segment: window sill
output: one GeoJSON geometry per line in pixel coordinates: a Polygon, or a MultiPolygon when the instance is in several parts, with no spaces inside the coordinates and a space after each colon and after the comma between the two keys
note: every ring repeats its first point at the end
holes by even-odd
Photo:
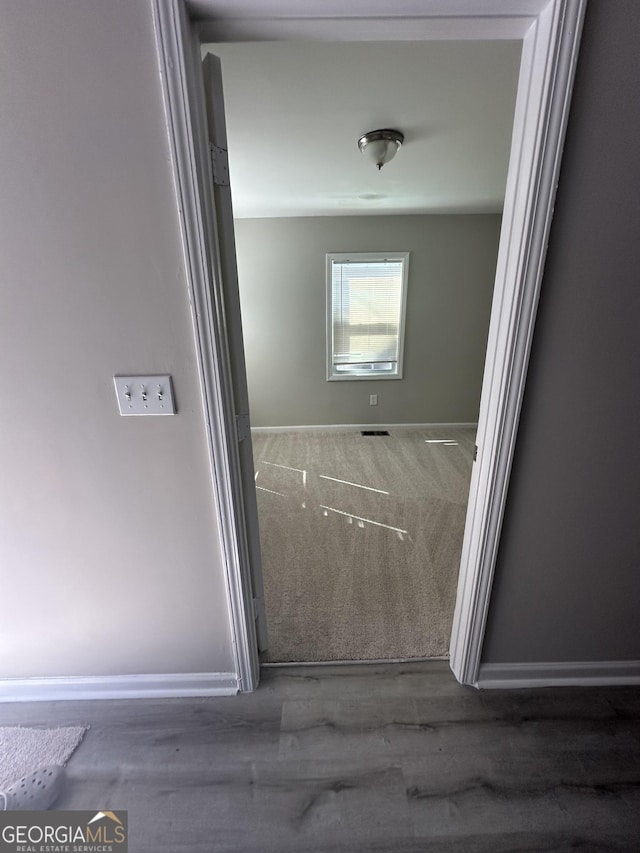
{"type": "Polygon", "coordinates": [[[378,381],[399,380],[403,379],[402,375],[394,374],[395,375],[375,374],[372,375],[368,374],[359,375],[355,374],[349,374],[347,375],[337,375],[327,376],[327,381],[371,381],[373,380],[378,381]]]}

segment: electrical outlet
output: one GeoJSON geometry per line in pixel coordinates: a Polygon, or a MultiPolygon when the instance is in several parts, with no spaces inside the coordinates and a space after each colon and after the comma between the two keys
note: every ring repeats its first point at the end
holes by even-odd
{"type": "Polygon", "coordinates": [[[372,406],[377,406],[378,404],[378,395],[376,394],[371,394],[369,398],[369,405],[372,406]]]}
{"type": "Polygon", "coordinates": [[[165,415],[175,415],[175,409],[172,390],[171,377],[167,375],[157,375],[155,376],[114,376],[114,382],[120,414],[124,416],[165,415]]]}

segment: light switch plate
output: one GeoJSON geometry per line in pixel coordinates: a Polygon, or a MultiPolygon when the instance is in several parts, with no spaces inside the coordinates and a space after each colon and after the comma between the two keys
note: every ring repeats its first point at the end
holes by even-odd
{"type": "Polygon", "coordinates": [[[175,415],[175,408],[170,375],[154,375],[152,376],[114,376],[114,382],[120,415],[124,416],[157,415],[175,415]]]}

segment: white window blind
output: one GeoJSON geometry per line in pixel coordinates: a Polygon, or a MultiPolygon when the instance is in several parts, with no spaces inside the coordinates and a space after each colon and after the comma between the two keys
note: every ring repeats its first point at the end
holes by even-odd
{"type": "Polygon", "coordinates": [[[403,342],[405,287],[408,256],[403,254],[391,256],[328,256],[328,278],[329,368],[328,379],[380,377],[400,378],[403,342]]]}

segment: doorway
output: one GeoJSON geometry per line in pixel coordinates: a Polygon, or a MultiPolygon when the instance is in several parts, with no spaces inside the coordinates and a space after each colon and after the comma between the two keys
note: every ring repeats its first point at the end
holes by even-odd
{"type": "MultiPolygon", "coordinates": [[[[235,227],[235,238],[249,391],[269,643],[267,661],[375,660],[448,656],[475,434],[489,321],[522,42],[505,40],[485,42],[270,42],[206,44],[203,49],[221,59],[235,227]],[[365,277],[366,295],[354,279],[348,293],[358,301],[358,329],[362,329],[365,301],[386,275],[391,250],[406,250],[407,286],[399,287],[400,338],[398,380],[355,370],[346,375],[323,371],[334,324],[324,325],[333,291],[326,280],[325,259],[338,250],[343,294],[345,275],[365,277]],[[392,163],[377,171],[355,144],[363,131],[379,120],[403,131],[404,143],[392,163]],[[362,440],[359,430],[369,425],[392,428],[386,440],[362,440]]],[[[376,346],[382,304],[365,336],[348,331],[360,348],[376,346]]]]}
{"type": "Polygon", "coordinates": [[[234,294],[220,267],[220,224],[225,212],[213,210],[205,192],[210,168],[203,132],[201,89],[196,66],[200,41],[218,41],[225,22],[233,38],[273,37],[277,32],[296,37],[328,38],[328,33],[353,40],[383,38],[452,38],[452,32],[463,38],[520,38],[523,48],[494,299],[480,409],[476,461],[473,468],[452,637],[452,670],[461,683],[476,683],[489,598],[538,293],[584,7],[580,0],[539,0],[524,15],[520,3],[501,3],[498,14],[489,1],[470,17],[462,11],[453,14],[446,3],[432,2],[426,12],[412,0],[404,1],[391,18],[379,19],[370,9],[342,10],[332,19],[298,18],[299,6],[279,10],[279,18],[256,18],[250,9],[244,17],[201,25],[191,24],[181,0],[156,0],[155,7],[159,50],[172,151],[194,311],[199,361],[208,415],[213,484],[230,559],[227,571],[229,602],[241,689],[254,689],[258,675],[247,524],[242,504],[242,481],[235,442],[237,427],[232,400],[237,365],[225,329],[235,318],[222,316],[217,294],[234,294]],[[213,224],[207,233],[204,222],[213,224]]]}

